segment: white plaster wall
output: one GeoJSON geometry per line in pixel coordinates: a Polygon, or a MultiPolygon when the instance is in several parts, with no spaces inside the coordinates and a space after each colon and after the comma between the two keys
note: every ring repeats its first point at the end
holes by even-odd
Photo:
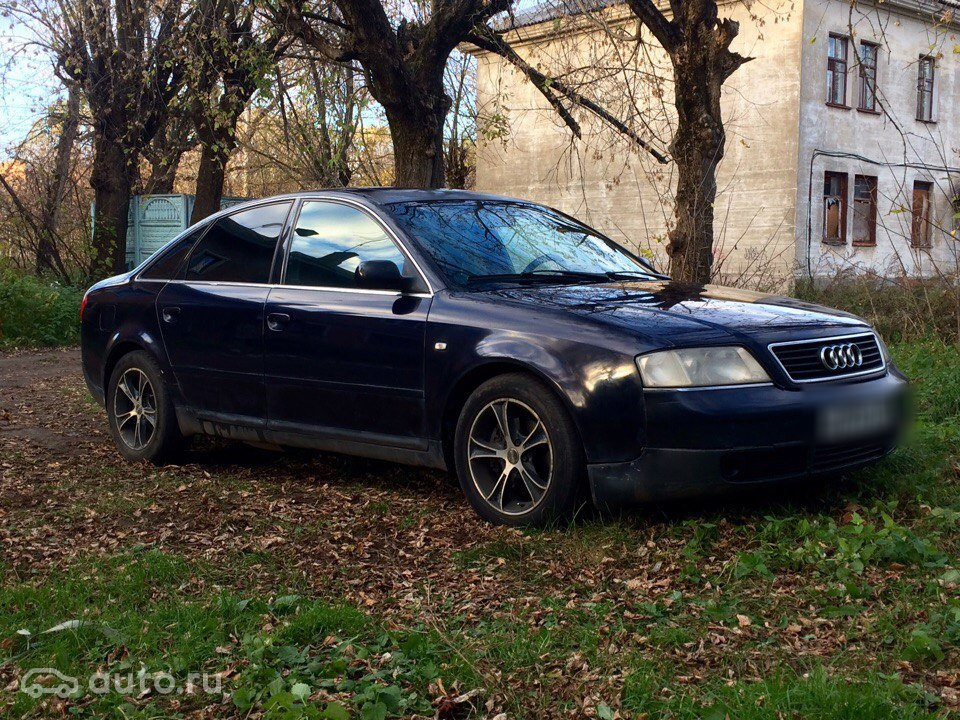
{"type": "Polygon", "coordinates": [[[938,15],[905,9],[892,1],[874,7],[835,0],[806,0],[803,22],[802,77],[797,208],[797,255],[799,272],[831,277],[839,272],[876,273],[884,275],[949,273],[957,270],[958,239],[949,232],[957,228],[949,198],[960,188],[960,48],[955,27],[937,25],[938,15]],[[846,247],[836,247],[822,244],[823,171],[848,172],[849,202],[846,247]],[[852,247],[852,198],[855,173],[878,176],[877,247],[852,247]],[[851,110],[825,106],[828,33],[848,34],[851,64],[847,85],[847,102],[851,110]],[[878,64],[878,95],[883,112],[878,116],[858,111],[858,72],[852,61],[862,39],[881,43],[878,64]],[[943,229],[933,231],[933,248],[929,252],[910,248],[912,188],[916,178],[934,183],[933,204],[935,221],[943,229]],[[937,55],[934,124],[916,121],[917,65],[920,54],[937,55]],[[882,164],[844,157],[813,157],[817,150],[857,155],[882,164]],[[955,174],[919,165],[959,168],[955,174]],[[951,179],[958,187],[951,192],[951,179]]]}
{"type": "MultiPolygon", "coordinates": [[[[719,167],[716,212],[716,255],[721,279],[749,286],[776,285],[795,268],[798,139],[802,3],[724,4],[722,14],[738,20],[742,27],[733,49],[756,58],[739,69],[726,84],[722,104],[727,135],[726,154],[719,167]]],[[[660,165],[621,138],[580,114],[585,132],[583,141],[576,142],[543,98],[519,73],[496,58],[480,55],[478,65],[478,102],[482,124],[493,116],[498,121],[487,126],[506,130],[504,137],[479,139],[476,189],[525,198],[551,205],[584,219],[617,240],[658,259],[662,267],[666,266],[663,248],[672,217],[671,190],[674,181],[672,165],[660,165]]],[[[668,60],[652,38],[647,37],[649,49],[640,70],[651,70],[666,78],[661,99],[653,95],[642,81],[632,84],[638,98],[625,98],[624,85],[611,82],[607,103],[624,112],[639,108],[641,119],[649,124],[643,134],[661,148],[668,146],[674,121],[668,60]]],[[[555,41],[538,37],[538,28],[524,28],[519,34],[529,42],[516,44],[522,55],[548,69],[559,52],[555,41]]],[[[584,66],[608,63],[603,34],[589,30],[563,42],[574,45],[584,66]]]]}

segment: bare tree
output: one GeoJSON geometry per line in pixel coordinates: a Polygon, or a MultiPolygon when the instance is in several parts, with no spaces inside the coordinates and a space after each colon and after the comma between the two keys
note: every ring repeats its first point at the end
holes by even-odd
{"type": "Polygon", "coordinates": [[[444,135],[447,186],[454,188],[466,188],[472,185],[474,167],[474,154],[476,137],[475,74],[475,60],[463,53],[457,52],[452,55],[446,71],[446,83],[451,100],[451,107],[446,120],[444,135]]]}
{"type": "Polygon", "coordinates": [[[633,13],[654,36],[671,58],[674,76],[674,92],[678,123],[669,151],[677,167],[678,177],[674,208],[676,223],[670,234],[667,248],[673,276],[682,280],[701,283],[709,282],[711,276],[714,210],[717,189],[716,169],[724,154],[725,136],[720,103],[723,84],[748,59],[729,49],[739,30],[738,23],[728,18],[719,18],[716,0],[670,0],[671,19],[651,0],[626,0],[633,13]]]}
{"type": "Polygon", "coordinates": [[[124,0],[59,0],[48,7],[45,0],[32,0],[17,11],[26,14],[45,31],[42,40],[55,55],[62,78],[79,84],[90,110],[95,154],[89,182],[95,191],[96,214],[93,234],[94,264],[96,273],[123,271],[129,198],[137,179],[140,154],[164,123],[171,98],[177,93],[183,78],[182,52],[187,11],[182,0],[165,0],[149,3],[131,3],[124,0]]]}
{"type": "Polygon", "coordinates": [[[380,0],[333,0],[333,6],[310,5],[305,9],[299,0],[277,0],[277,12],[294,34],[328,60],[344,64],[355,63],[362,68],[370,94],[384,109],[393,143],[395,184],[408,187],[441,187],[446,183],[444,161],[444,122],[452,103],[444,83],[449,56],[461,42],[470,42],[507,57],[535,84],[576,136],[581,130],[564,99],[594,113],[645,147],[641,137],[611,114],[558,79],[549,77],[523,61],[503,38],[503,34],[489,22],[512,8],[514,0],[456,0],[389,7],[380,0]]]}
{"type": "Polygon", "coordinates": [[[51,274],[63,282],[71,282],[89,272],[87,248],[89,240],[85,214],[79,209],[89,203],[89,197],[84,197],[80,187],[86,162],[80,159],[81,102],[76,86],[70,86],[66,100],[53,104],[46,117],[38,122],[13,154],[13,159],[5,164],[5,172],[0,172],[0,198],[7,213],[0,212],[8,218],[3,227],[2,240],[15,254],[16,260],[25,269],[30,266],[37,274],[51,274]]]}
{"type": "Polygon", "coordinates": [[[354,176],[356,165],[354,144],[358,129],[361,113],[367,105],[366,94],[357,84],[356,73],[350,68],[309,58],[291,68],[288,74],[278,73],[278,83],[280,87],[285,147],[291,152],[300,170],[302,183],[306,186],[333,187],[349,185],[354,176]]]}
{"type": "Polygon", "coordinates": [[[189,102],[201,148],[201,154],[196,185],[196,197],[191,219],[194,223],[219,210],[223,189],[227,163],[237,143],[236,136],[237,123],[256,91],[273,75],[276,62],[285,47],[280,27],[258,16],[258,0],[200,0],[198,20],[200,39],[191,58],[188,85],[189,102]]]}

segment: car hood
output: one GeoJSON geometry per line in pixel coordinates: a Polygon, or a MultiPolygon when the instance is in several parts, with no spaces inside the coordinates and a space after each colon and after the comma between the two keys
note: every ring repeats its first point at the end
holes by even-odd
{"type": "Polygon", "coordinates": [[[664,280],[573,285],[540,285],[512,286],[491,291],[510,301],[566,311],[629,331],[643,337],[655,337],[670,344],[685,344],[693,334],[699,339],[738,337],[769,341],[799,329],[848,329],[855,331],[867,325],[863,320],[851,314],[783,296],[714,285],[694,285],[664,280]]]}

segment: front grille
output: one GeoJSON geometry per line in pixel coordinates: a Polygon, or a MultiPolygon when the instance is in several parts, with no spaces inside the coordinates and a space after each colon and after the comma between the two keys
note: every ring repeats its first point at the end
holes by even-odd
{"type": "Polygon", "coordinates": [[[874,460],[883,456],[886,450],[886,445],[878,440],[869,442],[849,443],[835,445],[815,447],[810,468],[812,472],[822,472],[834,470],[874,460]]]}
{"type": "Polygon", "coordinates": [[[873,373],[884,369],[884,361],[876,337],[872,332],[858,335],[815,339],[813,340],[772,344],[768,347],[792,381],[800,383],[825,381],[873,373]],[[861,360],[860,364],[849,364],[845,367],[841,366],[832,369],[825,364],[822,358],[824,348],[841,347],[854,346],[858,349],[861,360]]]}

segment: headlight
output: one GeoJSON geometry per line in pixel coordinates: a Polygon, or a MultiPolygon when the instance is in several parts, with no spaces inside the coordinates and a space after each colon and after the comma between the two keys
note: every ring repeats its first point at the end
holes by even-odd
{"type": "Polygon", "coordinates": [[[637,357],[637,364],[645,386],[655,388],[733,385],[763,382],[769,382],[770,378],[749,351],[741,347],[723,347],[691,348],[655,352],[637,357]]]}

